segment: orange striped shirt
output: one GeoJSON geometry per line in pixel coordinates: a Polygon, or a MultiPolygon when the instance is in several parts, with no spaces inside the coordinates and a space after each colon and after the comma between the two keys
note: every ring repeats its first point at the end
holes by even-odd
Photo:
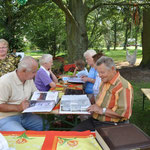
{"type": "Polygon", "coordinates": [[[97,119],[101,121],[106,121],[117,122],[129,119],[132,113],[133,99],[133,89],[130,83],[121,76],[119,72],[117,72],[117,73],[112,80],[108,83],[104,83],[102,82],[100,86],[100,93],[97,97],[96,104],[101,107],[103,108],[105,107],[109,109],[110,109],[118,114],[124,118],[112,118],[102,115],[97,114],[95,113],[93,114],[93,118],[97,119]]]}

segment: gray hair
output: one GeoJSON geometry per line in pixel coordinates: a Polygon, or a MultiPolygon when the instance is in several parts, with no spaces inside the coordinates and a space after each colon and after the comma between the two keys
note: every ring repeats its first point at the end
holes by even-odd
{"type": "Polygon", "coordinates": [[[96,65],[99,66],[102,64],[105,64],[108,69],[111,69],[113,66],[116,70],[116,68],[115,64],[112,58],[111,57],[103,56],[97,60],[96,65]]]}
{"type": "Polygon", "coordinates": [[[32,69],[33,63],[37,62],[36,63],[38,62],[32,57],[30,56],[25,56],[20,62],[18,65],[18,70],[26,69],[26,70],[30,72],[32,69]]]}
{"type": "Polygon", "coordinates": [[[52,60],[53,56],[50,54],[46,54],[42,55],[42,56],[39,61],[40,65],[41,65],[45,63],[47,63],[52,60]]]}
{"type": "Polygon", "coordinates": [[[92,49],[89,50],[88,49],[85,53],[84,51],[84,57],[88,56],[92,56],[91,57],[95,55],[96,53],[96,51],[92,49]]]}
{"type": "Polygon", "coordinates": [[[0,39],[0,43],[3,43],[7,45],[8,47],[9,45],[9,43],[4,39],[0,39]]]}

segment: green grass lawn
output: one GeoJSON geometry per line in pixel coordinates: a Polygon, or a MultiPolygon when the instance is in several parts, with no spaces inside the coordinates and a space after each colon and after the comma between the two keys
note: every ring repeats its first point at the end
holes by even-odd
{"type": "MultiPolygon", "coordinates": [[[[143,130],[149,135],[150,135],[150,102],[146,98],[145,101],[145,108],[143,112],[142,108],[142,104],[143,96],[141,90],[141,88],[150,88],[150,82],[138,82],[130,81],[133,87],[134,91],[134,97],[133,112],[132,116],[130,120],[130,123],[132,123],[136,125],[143,130]]],[[[126,51],[121,49],[106,51],[105,49],[103,50],[106,56],[110,56],[111,57],[117,62],[126,61],[126,51]]],[[[43,54],[41,53],[28,53],[25,55],[30,55],[36,58],[37,58],[43,54]]],[[[137,58],[142,58],[142,50],[140,49],[138,49],[137,54],[137,58]]],[[[129,52],[132,54],[134,51],[134,49],[129,49],[129,52]]]]}
{"type": "Polygon", "coordinates": [[[133,123],[143,130],[149,135],[150,135],[150,116],[149,118],[150,112],[150,102],[146,97],[145,100],[145,106],[144,110],[142,110],[143,96],[142,91],[141,93],[141,88],[150,88],[150,83],[144,82],[137,82],[139,83],[131,81],[132,87],[133,85],[134,92],[134,96],[133,111],[132,118],[131,116],[130,122],[133,123]]]}

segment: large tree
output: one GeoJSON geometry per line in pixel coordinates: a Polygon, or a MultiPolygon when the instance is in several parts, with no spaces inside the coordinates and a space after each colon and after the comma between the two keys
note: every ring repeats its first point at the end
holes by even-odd
{"type": "Polygon", "coordinates": [[[143,28],[142,41],[142,45],[143,49],[142,54],[143,54],[143,58],[141,64],[139,65],[143,68],[147,67],[150,68],[150,6],[149,8],[145,8],[143,12],[143,28]]]}
{"type": "MultiPolygon", "coordinates": [[[[76,59],[79,58],[81,58],[83,56],[83,52],[88,48],[88,39],[86,25],[87,18],[89,14],[90,13],[94,10],[101,6],[105,6],[105,5],[109,6],[116,5],[122,7],[126,6],[130,6],[141,5],[139,6],[146,5],[150,5],[147,0],[137,0],[136,3],[137,4],[131,3],[127,2],[129,1],[125,1],[119,0],[121,1],[111,0],[106,0],[108,1],[100,0],[86,0],[88,1],[82,0],[52,0],[64,13],[66,18],[66,22],[67,40],[67,45],[69,61],[72,62],[76,59]],[[142,4],[139,3],[142,2],[142,4]]],[[[146,59],[146,57],[143,57],[143,59],[146,59]]],[[[22,0],[17,0],[20,1],[24,1],[22,0]]],[[[133,2],[135,1],[130,1],[133,2]]]]}
{"type": "MultiPolygon", "coordinates": [[[[128,0],[126,3],[121,1],[117,1],[117,4],[115,0],[106,1],[100,0],[91,0],[87,1],[83,0],[51,0],[65,13],[66,21],[67,41],[67,45],[69,60],[72,61],[75,59],[80,58],[83,56],[83,52],[88,49],[88,37],[87,33],[86,24],[87,18],[90,13],[99,7],[107,5],[111,6],[114,5],[123,7],[126,6],[132,6],[136,5],[133,3],[128,3],[128,0]]],[[[143,2],[148,2],[145,0],[141,1],[143,2]]],[[[137,0],[137,2],[140,2],[140,0],[137,0]]],[[[143,4],[145,5],[147,3],[143,4]]]]}

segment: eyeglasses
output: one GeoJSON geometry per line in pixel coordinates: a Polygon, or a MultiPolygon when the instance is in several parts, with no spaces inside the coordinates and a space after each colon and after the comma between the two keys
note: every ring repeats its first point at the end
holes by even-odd
{"type": "Polygon", "coordinates": [[[6,49],[8,47],[0,47],[0,49],[6,49]]]}

